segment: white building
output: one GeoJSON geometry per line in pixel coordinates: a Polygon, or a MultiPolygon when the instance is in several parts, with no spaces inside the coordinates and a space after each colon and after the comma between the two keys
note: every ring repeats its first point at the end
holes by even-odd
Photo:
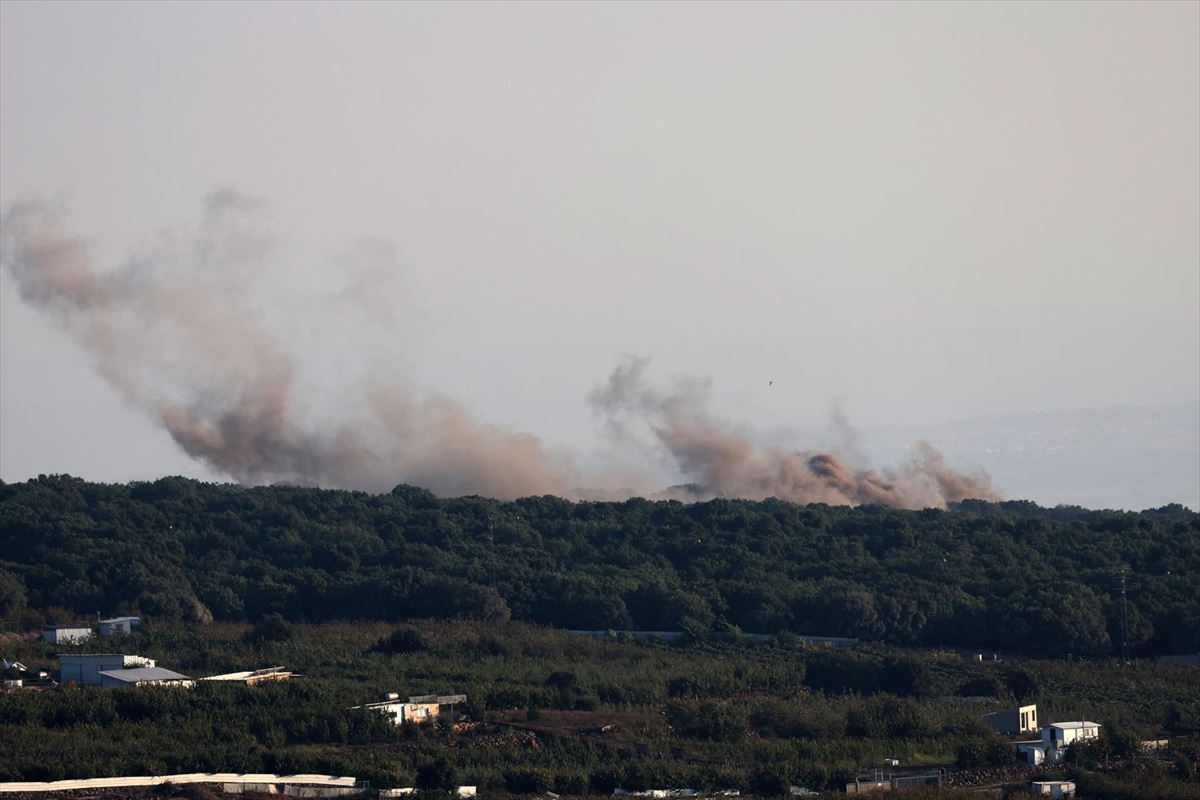
{"type": "Polygon", "coordinates": [[[195,682],[187,676],[164,668],[156,667],[141,667],[100,671],[99,675],[101,685],[105,687],[118,688],[148,684],[163,685],[193,686],[195,682]]]}
{"type": "Polygon", "coordinates": [[[1006,709],[983,715],[984,722],[997,732],[1003,734],[1016,734],[1036,732],[1039,728],[1036,705],[1028,705],[1006,709]]]}
{"type": "Polygon", "coordinates": [[[62,654],[58,656],[59,662],[59,681],[64,684],[73,682],[78,683],[98,685],[102,683],[101,672],[145,667],[152,668],[156,666],[155,660],[135,655],[111,654],[62,654]]]}
{"type": "MultiPolygon", "coordinates": [[[[413,787],[405,787],[407,788],[379,789],[378,794],[382,800],[387,800],[390,798],[402,798],[414,795],[418,791],[413,787]]],[[[455,791],[455,796],[461,800],[470,800],[477,797],[477,786],[458,786],[455,791]]]]}
{"type": "Polygon", "coordinates": [[[134,616],[121,616],[103,620],[98,623],[98,631],[100,636],[108,637],[118,634],[130,634],[134,628],[140,627],[141,622],[140,617],[134,616]]]}
{"type": "Polygon", "coordinates": [[[49,625],[43,627],[41,640],[54,644],[60,644],[85,641],[94,635],[91,627],[77,625],[49,625]]]}
{"type": "Polygon", "coordinates": [[[1076,787],[1073,781],[1059,780],[1052,781],[1031,781],[1030,788],[1033,794],[1038,795],[1047,795],[1053,798],[1072,798],[1076,796],[1076,787]]]}
{"type": "Polygon", "coordinates": [[[1043,730],[1043,739],[1047,741],[1049,745],[1058,748],[1064,748],[1074,742],[1087,740],[1098,739],[1101,726],[1097,723],[1088,721],[1071,721],[1067,722],[1052,723],[1043,730]]]}
{"type": "Polygon", "coordinates": [[[402,701],[398,699],[389,699],[378,702],[352,707],[356,709],[369,709],[385,715],[396,725],[400,725],[406,722],[423,723],[438,717],[440,707],[435,703],[417,703],[402,701]]]}
{"type": "Polygon", "coordinates": [[[1088,721],[1070,721],[1051,724],[1043,728],[1041,740],[1017,742],[1017,748],[1029,764],[1060,763],[1067,747],[1072,743],[1097,739],[1102,726],[1097,723],[1088,721]]]}
{"type": "Polygon", "coordinates": [[[249,671],[242,671],[209,676],[199,679],[206,681],[235,682],[251,685],[264,682],[275,682],[288,680],[294,676],[293,672],[287,670],[281,666],[249,671]]]}
{"type": "Polygon", "coordinates": [[[409,697],[407,701],[401,701],[396,693],[388,693],[382,701],[352,707],[352,709],[370,709],[389,717],[395,725],[400,725],[406,722],[421,724],[435,719],[443,714],[443,706],[452,710],[454,704],[466,702],[466,695],[451,695],[447,696],[429,695],[409,697]]]}

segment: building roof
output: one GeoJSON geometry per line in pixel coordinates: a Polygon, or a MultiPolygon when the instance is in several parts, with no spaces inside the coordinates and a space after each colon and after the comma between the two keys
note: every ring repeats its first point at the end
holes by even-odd
{"type": "Polygon", "coordinates": [[[241,681],[258,678],[277,677],[291,677],[294,673],[287,671],[285,667],[279,666],[250,671],[242,671],[210,676],[200,679],[202,680],[219,681],[241,681]]]}
{"type": "Polygon", "coordinates": [[[399,706],[410,705],[409,702],[399,699],[387,700],[372,702],[350,707],[351,710],[358,709],[363,709],[384,708],[392,706],[399,706]]]}
{"type": "Polygon", "coordinates": [[[1067,722],[1063,722],[1051,723],[1050,727],[1063,729],[1098,728],[1102,726],[1098,723],[1087,721],[1069,721],[1067,722]]]}
{"type": "Polygon", "coordinates": [[[445,705],[466,702],[466,695],[421,695],[417,696],[410,696],[407,703],[414,704],[436,704],[445,705]]]}
{"type": "Polygon", "coordinates": [[[98,621],[101,623],[115,623],[129,621],[140,621],[140,617],[136,616],[119,616],[113,618],[105,619],[98,621]]]}
{"type": "Polygon", "coordinates": [[[77,624],[67,624],[47,625],[43,626],[43,630],[79,630],[84,629],[89,630],[91,629],[89,625],[84,623],[79,623],[77,624]]]}
{"type": "Polygon", "coordinates": [[[123,659],[122,663],[126,663],[129,659],[140,661],[144,663],[149,662],[153,664],[154,660],[140,655],[115,653],[89,653],[85,654],[77,653],[59,653],[55,655],[60,661],[66,659],[95,659],[99,658],[110,659],[123,659]]]}
{"type": "Polygon", "coordinates": [[[127,683],[191,680],[188,676],[160,667],[137,668],[101,671],[99,675],[127,683]]]}
{"type": "Polygon", "coordinates": [[[62,653],[57,655],[58,659],[75,658],[122,658],[131,657],[126,654],[114,653],[62,653]]]}

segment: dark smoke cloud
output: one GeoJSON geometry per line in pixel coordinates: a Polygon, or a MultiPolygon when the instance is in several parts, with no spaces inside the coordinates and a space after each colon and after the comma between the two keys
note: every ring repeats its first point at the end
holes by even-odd
{"type": "MultiPolygon", "coordinates": [[[[583,480],[568,458],[547,449],[537,437],[484,424],[454,400],[418,387],[387,365],[395,357],[392,325],[403,292],[390,284],[398,270],[394,249],[387,242],[363,241],[348,250],[338,270],[343,282],[313,300],[284,292],[293,276],[276,271],[281,260],[261,203],[227,188],[207,197],[199,228],[190,236],[167,237],[113,269],[97,269],[89,243],[63,231],[61,207],[37,201],[13,205],[0,222],[0,257],[25,301],[53,316],[91,355],[99,373],[129,401],[151,414],[187,454],[242,483],[255,484],[279,482],[381,491],[403,482],[424,486],[441,495],[481,494],[503,498],[542,494],[576,497],[655,494],[649,486],[593,493],[574,490],[583,480]],[[342,331],[351,337],[334,361],[354,350],[380,356],[355,373],[337,373],[335,386],[313,363],[312,343],[342,331]],[[306,320],[321,333],[308,342],[294,330],[295,319],[306,320]],[[323,410],[312,398],[333,393],[335,406],[323,410]]],[[[607,432],[629,451],[663,451],[694,487],[658,495],[690,500],[718,496],[848,504],[877,503],[900,507],[940,506],[969,497],[994,497],[985,475],[966,477],[947,468],[937,450],[922,442],[912,463],[876,474],[831,453],[801,453],[757,445],[749,436],[713,418],[707,409],[705,384],[693,381],[665,394],[647,386],[644,359],[622,363],[589,399],[602,413],[607,432]]],[[[840,426],[849,444],[853,433],[843,419],[840,426]]]]}
{"type": "MultiPolygon", "coordinates": [[[[916,457],[907,464],[880,472],[850,465],[844,458],[830,452],[800,452],[757,444],[746,434],[713,417],[708,409],[706,384],[688,381],[668,393],[649,388],[646,379],[647,359],[631,358],[614,370],[607,383],[592,393],[590,403],[602,414],[608,432],[623,439],[636,439],[643,428],[669,455],[691,484],[673,493],[686,499],[721,496],[760,499],[774,497],[799,503],[823,503],[840,505],[877,504],[903,508],[943,507],[948,503],[970,498],[997,499],[986,474],[967,476],[947,467],[940,453],[926,441],[918,443],[916,457]]],[[[835,411],[836,426],[849,430],[843,414],[835,411]]]]}

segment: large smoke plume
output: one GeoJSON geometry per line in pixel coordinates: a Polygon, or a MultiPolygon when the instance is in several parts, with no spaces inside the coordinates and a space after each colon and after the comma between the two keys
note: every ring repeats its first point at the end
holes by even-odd
{"type": "MultiPolygon", "coordinates": [[[[802,452],[757,444],[750,436],[717,419],[708,411],[706,385],[696,381],[683,382],[671,392],[656,391],[646,384],[646,359],[632,357],[614,371],[606,384],[590,394],[591,404],[603,414],[610,432],[621,438],[638,439],[639,431],[646,428],[692,483],[667,493],[671,497],[690,498],[720,496],[759,499],[775,497],[800,503],[823,503],[839,505],[877,504],[905,508],[943,507],[948,503],[970,498],[996,499],[987,474],[968,476],[950,469],[934,447],[925,441],[917,444],[917,456],[907,464],[880,472],[852,466],[850,460],[830,452],[802,452]]],[[[845,421],[838,411],[834,419],[844,429],[845,421]]]]}
{"type": "MultiPolygon", "coordinates": [[[[32,201],[11,207],[3,221],[3,259],[25,300],[52,314],[91,354],[100,373],[128,400],[150,412],[187,454],[244,483],[285,482],[386,491],[401,480],[423,485],[440,494],[479,493],[503,497],[568,490],[573,483],[567,464],[544,449],[537,438],[481,424],[452,399],[417,390],[373,364],[336,389],[340,397],[334,417],[309,408],[301,378],[309,353],[295,332],[271,323],[271,306],[289,297],[278,283],[262,287],[276,249],[260,205],[227,189],[209,196],[199,230],[182,245],[178,240],[161,242],[112,271],[94,268],[87,243],[63,232],[58,208],[32,201]]],[[[333,336],[361,324],[364,307],[351,301],[362,294],[354,275],[322,304],[294,309],[312,317],[311,325],[333,336]]]]}
{"type": "MultiPolygon", "coordinates": [[[[390,248],[377,242],[361,244],[338,290],[291,309],[270,269],[279,251],[265,224],[262,205],[228,189],[207,197],[201,222],[193,237],[165,237],[112,270],[96,269],[89,243],[64,231],[61,210],[53,204],[26,202],[13,205],[3,217],[0,256],[24,300],[54,317],[91,355],[100,374],[128,400],[151,414],[187,454],[242,483],[283,482],[381,491],[403,481],[424,486],[441,495],[481,494],[505,498],[536,494],[581,495],[575,488],[587,480],[566,456],[549,450],[537,437],[481,423],[456,401],[417,386],[377,361],[354,373],[337,373],[335,408],[324,410],[309,400],[312,389],[326,378],[306,366],[313,356],[281,319],[307,318],[321,330],[350,330],[390,311],[379,283],[395,270],[390,248]]],[[[831,453],[797,452],[761,445],[708,413],[702,384],[693,382],[664,393],[648,387],[644,359],[622,363],[590,399],[617,441],[660,447],[692,486],[665,494],[690,499],[719,496],[849,504],[875,503],[901,507],[941,506],[967,497],[994,497],[985,475],[966,477],[947,468],[936,450],[923,442],[913,463],[877,474],[831,453]]],[[[636,487],[624,493],[654,494],[652,487],[636,487]]]]}

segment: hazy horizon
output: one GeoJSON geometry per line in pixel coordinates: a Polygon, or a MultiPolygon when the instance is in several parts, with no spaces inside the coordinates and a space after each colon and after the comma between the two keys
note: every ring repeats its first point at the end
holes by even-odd
{"type": "Polygon", "coordinates": [[[886,483],[906,504],[939,503],[966,491],[1041,502],[1135,508],[1200,502],[1200,104],[1200,7],[1195,4],[299,4],[6,3],[0,9],[0,198],[7,252],[0,274],[0,478],[10,483],[48,472],[116,482],[178,473],[211,481],[267,474],[359,474],[358,484],[418,482],[519,494],[528,487],[659,486],[702,479],[736,493],[791,492],[861,501],[886,483]],[[629,358],[647,358],[644,376],[606,406],[594,398],[629,358]],[[846,469],[809,486],[813,461],[791,461],[792,450],[836,452],[846,469]],[[939,448],[953,474],[930,462],[905,473],[921,438],[939,448]],[[78,247],[65,272],[45,245],[78,247]],[[992,480],[963,489],[956,482],[983,469],[992,480]]]}

